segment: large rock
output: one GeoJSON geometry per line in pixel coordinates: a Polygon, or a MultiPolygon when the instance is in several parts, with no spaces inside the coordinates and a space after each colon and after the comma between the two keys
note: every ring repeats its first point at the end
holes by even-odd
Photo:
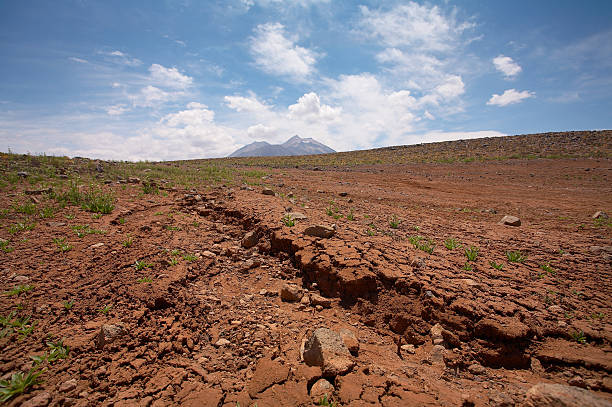
{"type": "Polygon", "coordinates": [[[324,396],[327,396],[328,401],[335,390],[333,385],[327,380],[323,378],[321,378],[311,386],[310,395],[314,403],[318,403],[324,396]]]}
{"type": "Polygon", "coordinates": [[[601,211],[596,211],[592,217],[594,219],[607,219],[609,218],[606,212],[601,211]]]}
{"type": "Polygon", "coordinates": [[[310,236],[322,238],[328,238],[332,237],[335,233],[334,229],[328,226],[322,225],[317,225],[313,226],[310,226],[305,229],[303,234],[310,236]]]}
{"type": "Polygon", "coordinates": [[[515,318],[503,317],[499,317],[493,318],[487,317],[478,322],[475,326],[475,332],[478,337],[487,338],[494,341],[505,342],[509,342],[525,340],[531,334],[529,327],[524,324],[515,318]]]}
{"type": "Polygon", "coordinates": [[[524,403],[521,405],[524,407],[581,407],[585,406],[596,407],[612,407],[612,403],[597,396],[591,392],[576,387],[557,384],[543,383],[539,383],[528,390],[524,403]]]}
{"type": "Polygon", "coordinates": [[[288,366],[272,360],[268,358],[262,358],[257,362],[253,376],[248,385],[248,392],[251,397],[256,397],[258,393],[262,392],[275,384],[283,383],[288,378],[290,370],[288,366]]]}
{"type": "Polygon", "coordinates": [[[259,237],[256,231],[252,231],[245,234],[241,242],[242,246],[246,248],[250,248],[254,246],[258,243],[259,239],[259,237]]]}
{"type": "Polygon", "coordinates": [[[124,324],[117,323],[115,324],[106,324],[101,327],[99,332],[96,338],[96,344],[98,348],[103,348],[107,344],[111,343],[117,339],[127,334],[127,331],[123,325],[124,324]]]}
{"type": "Polygon", "coordinates": [[[349,350],[339,334],[327,328],[317,328],[307,340],[304,346],[303,358],[306,364],[310,366],[321,366],[322,370],[324,376],[335,376],[344,374],[350,371],[355,365],[352,359],[349,350]]]}
{"type": "Polygon", "coordinates": [[[300,287],[294,284],[290,284],[284,283],[280,290],[280,294],[281,300],[289,302],[296,302],[301,300],[304,294],[300,287]]]}
{"type": "Polygon", "coordinates": [[[505,215],[500,221],[499,224],[511,226],[515,226],[516,227],[521,225],[521,220],[517,217],[509,215],[505,215]]]}

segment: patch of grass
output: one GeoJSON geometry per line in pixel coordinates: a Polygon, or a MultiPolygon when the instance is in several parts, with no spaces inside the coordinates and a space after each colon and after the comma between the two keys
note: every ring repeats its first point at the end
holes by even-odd
{"type": "Polygon", "coordinates": [[[19,285],[10,290],[5,292],[6,295],[10,297],[11,296],[17,296],[23,293],[26,293],[30,291],[34,288],[32,285],[26,284],[28,285],[19,285]]]}
{"type": "Polygon", "coordinates": [[[16,317],[18,311],[13,311],[5,317],[0,317],[0,325],[3,327],[0,331],[0,338],[3,338],[14,333],[19,333],[19,339],[22,339],[31,333],[34,329],[36,322],[30,322],[31,316],[16,317]]]}
{"type": "Polygon", "coordinates": [[[281,221],[285,226],[289,227],[293,227],[295,225],[295,221],[290,215],[286,215],[282,217],[281,221]]]}
{"type": "Polygon", "coordinates": [[[327,394],[324,394],[320,399],[317,404],[318,406],[327,407],[338,407],[338,403],[334,401],[329,400],[327,394]]]}
{"type": "Polygon", "coordinates": [[[495,261],[490,261],[490,266],[497,270],[503,270],[504,267],[503,263],[499,263],[498,265],[495,261]]]}
{"type": "Polygon", "coordinates": [[[464,264],[463,269],[467,271],[472,271],[473,269],[473,268],[472,264],[468,261],[464,264]]]}
{"type": "Polygon", "coordinates": [[[42,208],[40,212],[40,217],[43,218],[53,218],[55,214],[55,210],[53,207],[47,206],[43,208],[42,208]]]}
{"type": "Polygon", "coordinates": [[[80,205],[84,210],[97,213],[106,214],[111,213],[114,208],[114,204],[115,198],[111,192],[106,192],[99,186],[90,185],[89,190],[85,192],[81,192],[76,182],[73,181],[69,189],[59,194],[53,194],[53,196],[60,204],[65,205],[69,203],[75,205],[80,205]]]}
{"type": "Polygon", "coordinates": [[[181,229],[181,228],[177,226],[166,225],[163,227],[167,230],[172,231],[180,231],[181,229]]]}
{"type": "Polygon", "coordinates": [[[150,277],[144,277],[137,280],[137,283],[152,283],[153,279],[150,277]]]}
{"type": "Polygon", "coordinates": [[[15,212],[27,215],[32,215],[36,213],[36,209],[37,209],[36,205],[33,203],[25,203],[21,205],[16,205],[13,207],[15,212]]]}
{"type": "Polygon", "coordinates": [[[0,250],[1,250],[5,253],[9,253],[13,251],[14,249],[14,248],[10,246],[10,242],[7,240],[0,240],[0,250]]]}
{"type": "Polygon", "coordinates": [[[168,259],[168,263],[172,266],[176,265],[178,264],[178,260],[176,258],[172,257],[171,257],[169,261],[168,259]]]}
{"type": "Polygon", "coordinates": [[[556,271],[551,265],[550,267],[550,263],[544,263],[546,264],[541,264],[539,267],[546,273],[552,275],[556,275],[556,271]]]}
{"type": "Polygon", "coordinates": [[[72,309],[74,305],[75,301],[74,300],[70,300],[70,301],[67,300],[63,302],[63,306],[66,311],[68,311],[72,309]]]}
{"type": "Polygon", "coordinates": [[[400,221],[399,220],[397,216],[398,215],[393,215],[389,221],[389,225],[392,229],[396,229],[399,228],[400,221]]]}
{"type": "Polygon", "coordinates": [[[35,223],[31,223],[19,222],[11,226],[8,230],[10,234],[15,234],[22,231],[29,231],[34,229],[36,225],[35,223]]]}
{"type": "Polygon", "coordinates": [[[434,241],[430,239],[422,239],[415,244],[415,247],[418,249],[428,253],[428,254],[432,254],[434,250],[435,246],[434,241]]]}
{"type": "Polygon", "coordinates": [[[571,339],[578,343],[582,344],[586,344],[586,336],[583,331],[579,330],[581,331],[573,331],[569,332],[571,339]]]}
{"type": "Polygon", "coordinates": [[[53,242],[57,245],[60,252],[65,252],[69,251],[73,248],[70,244],[65,242],[65,238],[63,237],[61,238],[55,238],[54,237],[53,242]]]}
{"type": "Polygon", "coordinates": [[[65,218],[69,220],[71,220],[75,219],[75,215],[71,214],[67,214],[66,216],[65,214],[65,218]]]}
{"type": "Polygon", "coordinates": [[[46,358],[49,363],[51,363],[60,359],[64,359],[68,358],[70,350],[69,346],[63,344],[63,339],[54,342],[52,341],[45,342],[50,349],[49,353],[46,358]]]}
{"type": "Polygon", "coordinates": [[[125,218],[122,217],[118,219],[118,222],[120,225],[124,225],[126,222],[125,218]]]}
{"type": "Polygon", "coordinates": [[[146,268],[150,268],[151,266],[151,264],[144,262],[146,261],[141,261],[137,260],[134,264],[134,266],[136,269],[136,270],[140,271],[146,268]]]}
{"type": "Polygon", "coordinates": [[[349,212],[346,216],[347,220],[352,221],[356,220],[355,219],[354,213],[352,207],[349,211],[349,212]]]}
{"type": "Polygon", "coordinates": [[[198,260],[198,257],[196,255],[192,254],[184,254],[183,257],[186,261],[193,262],[194,262],[198,260]]]}
{"type": "Polygon", "coordinates": [[[106,306],[98,310],[100,312],[105,315],[107,315],[110,311],[112,309],[112,305],[106,305],[106,306]]]}
{"type": "Polygon", "coordinates": [[[98,219],[102,218],[103,214],[101,213],[95,213],[93,214],[92,215],[92,219],[98,219]]]}
{"type": "Polygon", "coordinates": [[[129,236],[128,236],[126,240],[122,242],[123,247],[124,247],[128,248],[132,246],[133,242],[133,238],[129,236]]]}
{"type": "Polygon", "coordinates": [[[461,248],[462,247],[459,241],[455,238],[447,238],[444,243],[445,247],[450,250],[453,250],[457,248],[461,248]]]}
{"type": "Polygon", "coordinates": [[[71,228],[77,235],[80,238],[90,234],[105,234],[106,232],[107,231],[101,230],[93,229],[88,226],[90,225],[76,225],[71,227],[71,228]]]}
{"type": "Polygon", "coordinates": [[[506,251],[506,256],[509,262],[520,263],[524,263],[527,258],[528,257],[521,252],[519,251],[506,251]]]}
{"type": "Polygon", "coordinates": [[[470,246],[469,248],[465,248],[464,250],[468,261],[475,261],[478,255],[479,251],[479,249],[478,248],[474,246],[470,246]]]}
{"type": "Polygon", "coordinates": [[[143,181],[142,184],[143,193],[146,194],[159,194],[159,190],[157,185],[155,182],[149,181],[143,181]]]}
{"type": "Polygon", "coordinates": [[[603,320],[605,318],[605,314],[601,312],[597,313],[591,313],[589,317],[594,320],[603,320]]]}
{"type": "Polygon", "coordinates": [[[35,385],[41,383],[39,377],[44,371],[33,368],[26,374],[19,372],[13,373],[10,380],[0,380],[0,402],[5,402],[16,396],[22,394],[35,385]]]}

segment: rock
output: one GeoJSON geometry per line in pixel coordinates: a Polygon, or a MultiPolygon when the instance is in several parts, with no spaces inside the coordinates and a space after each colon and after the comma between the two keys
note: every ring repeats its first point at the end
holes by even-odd
{"type": "Polygon", "coordinates": [[[607,219],[609,218],[606,212],[601,211],[596,211],[592,217],[594,219],[607,219]]]}
{"type": "Polygon", "coordinates": [[[401,350],[411,354],[415,354],[416,350],[414,345],[412,344],[405,344],[400,346],[401,350]]]}
{"type": "Polygon", "coordinates": [[[253,376],[248,385],[248,392],[251,397],[255,397],[258,393],[262,392],[275,384],[280,384],[287,380],[290,370],[288,366],[272,360],[268,358],[262,358],[257,363],[254,371],[253,376]]]}
{"type": "Polygon", "coordinates": [[[444,364],[444,355],[446,351],[446,349],[441,345],[434,345],[432,349],[432,351],[430,355],[431,362],[435,364],[444,364]]]}
{"type": "Polygon", "coordinates": [[[27,276],[21,275],[15,275],[17,276],[13,277],[13,281],[18,282],[20,283],[29,281],[31,279],[27,276]]]}
{"type": "Polygon", "coordinates": [[[328,399],[332,395],[334,391],[334,387],[327,379],[321,378],[311,386],[310,395],[314,403],[318,403],[322,397],[326,395],[328,399]]]}
{"type": "Polygon", "coordinates": [[[101,247],[104,246],[104,243],[100,242],[95,244],[94,244],[90,246],[89,245],[89,249],[96,249],[101,247]]]}
{"type": "Polygon", "coordinates": [[[575,387],[557,384],[543,383],[539,383],[528,390],[526,394],[525,400],[522,405],[524,407],[581,407],[585,406],[596,407],[611,407],[612,403],[597,396],[592,392],[575,387]]]}
{"type": "Polygon", "coordinates": [[[304,345],[303,359],[308,366],[321,366],[324,376],[335,376],[344,374],[349,372],[355,365],[351,358],[350,352],[339,334],[327,328],[317,328],[306,341],[304,345]]]}
{"type": "Polygon", "coordinates": [[[342,329],[339,331],[339,335],[351,354],[355,356],[358,354],[359,348],[359,342],[355,334],[350,330],[346,329],[342,329]]]}
{"type": "Polygon", "coordinates": [[[20,405],[23,407],[44,407],[48,405],[51,401],[51,397],[50,393],[45,391],[36,395],[20,405]]]}
{"type": "Polygon", "coordinates": [[[123,325],[124,324],[117,323],[115,324],[106,324],[101,327],[100,331],[96,337],[96,344],[98,348],[103,348],[107,344],[111,343],[122,336],[126,335],[127,331],[123,325]]]}
{"type": "Polygon", "coordinates": [[[587,388],[587,385],[585,381],[581,376],[577,375],[568,380],[568,384],[571,386],[573,386],[583,388],[587,388]]]}
{"type": "Polygon", "coordinates": [[[475,332],[477,336],[503,342],[510,341],[508,342],[524,340],[530,335],[530,328],[515,318],[503,317],[494,318],[486,317],[479,321],[475,326],[475,332]]]}
{"type": "Polygon", "coordinates": [[[273,190],[268,188],[264,188],[262,191],[262,193],[263,195],[274,196],[275,194],[273,190]]]}
{"type": "Polygon", "coordinates": [[[75,389],[76,388],[78,383],[76,379],[71,379],[61,384],[58,389],[60,393],[66,393],[71,391],[75,389]]]}
{"type": "Polygon", "coordinates": [[[516,227],[521,225],[521,220],[517,217],[509,215],[505,215],[500,221],[499,224],[511,226],[515,226],[516,227]]]}
{"type": "Polygon", "coordinates": [[[281,300],[289,302],[296,302],[301,300],[304,295],[302,289],[298,286],[294,284],[289,284],[285,283],[281,288],[279,292],[281,300]]]}
{"type": "Polygon", "coordinates": [[[206,250],[201,253],[202,256],[208,258],[215,258],[216,256],[216,254],[210,251],[206,250]]]}
{"type": "Polygon", "coordinates": [[[431,327],[430,331],[431,339],[432,337],[432,342],[434,342],[439,339],[443,339],[442,333],[443,329],[443,327],[438,323],[431,327]]]}
{"type": "Polygon", "coordinates": [[[246,233],[241,242],[242,246],[246,248],[250,248],[254,246],[258,243],[259,239],[259,237],[256,231],[251,231],[251,232],[246,233]]]}
{"type": "Polygon", "coordinates": [[[485,368],[481,365],[477,363],[475,363],[468,366],[468,371],[473,374],[476,375],[481,375],[486,373],[486,368],[485,368]]]}
{"type": "Polygon", "coordinates": [[[286,212],[284,216],[288,217],[296,221],[301,220],[306,220],[307,218],[307,216],[300,212],[286,212]]]}
{"type": "Polygon", "coordinates": [[[325,308],[330,308],[332,304],[332,300],[329,298],[327,298],[315,293],[310,294],[310,303],[314,306],[320,305],[321,306],[325,308]]]}
{"type": "Polygon", "coordinates": [[[344,197],[345,197],[349,194],[347,192],[343,191],[339,193],[339,196],[344,197]]]}
{"type": "Polygon", "coordinates": [[[311,226],[307,227],[304,231],[304,234],[310,236],[322,238],[328,238],[332,237],[335,233],[335,231],[333,228],[323,225],[317,225],[315,226],[311,226]]]}
{"type": "Polygon", "coordinates": [[[49,221],[51,222],[47,222],[47,224],[48,226],[53,228],[58,227],[64,226],[67,224],[64,222],[57,222],[49,221]]]}
{"type": "Polygon", "coordinates": [[[215,345],[213,346],[217,347],[221,347],[226,346],[231,344],[232,343],[228,340],[224,338],[221,338],[213,344],[215,345]]]}
{"type": "Polygon", "coordinates": [[[17,171],[17,176],[22,177],[20,178],[24,178],[28,177],[29,174],[27,172],[23,171],[19,171],[18,173],[17,171]]]}

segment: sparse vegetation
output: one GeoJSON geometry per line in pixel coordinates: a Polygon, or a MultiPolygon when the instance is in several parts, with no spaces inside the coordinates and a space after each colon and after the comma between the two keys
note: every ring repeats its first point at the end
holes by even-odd
{"type": "Polygon", "coordinates": [[[477,256],[478,256],[479,250],[478,248],[474,246],[470,246],[469,248],[465,248],[464,251],[468,261],[472,262],[476,260],[477,256]]]}
{"type": "Polygon", "coordinates": [[[112,308],[112,305],[107,305],[102,308],[98,310],[100,312],[105,315],[109,313],[112,308]]]}
{"type": "Polygon", "coordinates": [[[184,254],[183,257],[186,261],[190,262],[194,262],[198,260],[198,257],[196,255],[192,254],[184,254]]]}
{"type": "Polygon", "coordinates": [[[7,240],[0,240],[0,250],[5,253],[9,253],[13,251],[14,249],[14,248],[10,246],[10,242],[7,240]]]}
{"type": "Polygon", "coordinates": [[[293,227],[295,224],[295,220],[289,215],[284,215],[281,220],[284,225],[288,227],[293,227]]]}
{"type": "Polygon", "coordinates": [[[66,252],[71,250],[72,249],[72,245],[69,245],[71,244],[65,242],[65,238],[63,237],[61,238],[54,238],[53,241],[58,247],[59,251],[62,252],[66,252]]]}
{"type": "Polygon", "coordinates": [[[398,215],[392,215],[391,219],[389,221],[389,226],[394,229],[400,228],[399,227],[400,222],[399,220],[397,216],[398,215]]]}
{"type": "Polygon", "coordinates": [[[124,247],[128,248],[132,246],[133,242],[133,238],[130,236],[128,236],[127,239],[122,242],[123,247],[124,247]]]}
{"type": "Polygon", "coordinates": [[[13,373],[10,380],[0,380],[0,402],[5,402],[16,396],[26,392],[27,389],[42,382],[39,377],[44,371],[33,368],[26,374],[21,372],[13,373]]]}
{"type": "Polygon", "coordinates": [[[453,238],[447,238],[444,243],[445,247],[450,250],[453,250],[457,248],[461,248],[461,245],[457,239],[453,238]]]}
{"type": "Polygon", "coordinates": [[[23,293],[27,293],[33,289],[32,285],[26,284],[28,285],[18,285],[16,286],[12,289],[5,292],[6,296],[17,296],[23,293]]]}
{"type": "Polygon", "coordinates": [[[19,222],[14,225],[11,226],[8,230],[10,234],[15,234],[19,232],[25,231],[29,231],[34,229],[36,225],[35,223],[31,223],[19,222]]]}
{"type": "Polygon", "coordinates": [[[586,336],[583,331],[579,330],[581,331],[573,331],[569,332],[569,334],[572,340],[578,343],[582,344],[586,344],[586,336]]]}
{"type": "Polygon", "coordinates": [[[75,301],[74,300],[70,300],[70,301],[67,300],[63,302],[63,306],[66,311],[68,311],[72,309],[74,305],[75,301]]]}
{"type": "Polygon", "coordinates": [[[153,279],[150,277],[144,277],[137,279],[137,283],[152,283],[153,279]]]}
{"type": "Polygon", "coordinates": [[[464,264],[463,269],[467,271],[472,271],[473,269],[473,268],[472,264],[468,261],[464,264]]]}
{"type": "Polygon", "coordinates": [[[552,275],[556,275],[556,272],[552,266],[550,266],[550,263],[540,264],[540,269],[541,269],[546,273],[552,275]]]}
{"type": "Polygon", "coordinates": [[[524,263],[527,257],[526,255],[519,251],[506,251],[506,256],[509,262],[520,263],[524,263]]]}
{"type": "Polygon", "coordinates": [[[146,268],[150,268],[151,266],[151,264],[147,263],[144,261],[137,260],[134,264],[134,266],[136,269],[136,270],[140,271],[146,268]]]}
{"type": "Polygon", "coordinates": [[[107,232],[103,230],[93,229],[88,226],[90,225],[76,225],[71,227],[71,228],[77,235],[80,238],[90,234],[104,234],[107,232]]]}
{"type": "Polygon", "coordinates": [[[497,270],[503,270],[504,267],[503,263],[499,263],[498,265],[495,261],[490,261],[490,266],[497,270]]]}

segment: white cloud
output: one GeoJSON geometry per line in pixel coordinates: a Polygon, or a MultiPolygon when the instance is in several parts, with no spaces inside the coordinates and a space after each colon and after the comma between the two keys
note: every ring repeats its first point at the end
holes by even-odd
{"type": "Polygon", "coordinates": [[[496,69],[502,73],[503,73],[506,78],[511,79],[517,76],[523,69],[511,58],[503,55],[500,55],[493,59],[493,63],[496,69]]]}
{"type": "Polygon", "coordinates": [[[279,23],[269,23],[256,26],[255,35],[251,38],[250,51],[255,60],[255,64],[265,72],[270,74],[289,77],[295,80],[303,82],[308,80],[315,70],[314,65],[319,55],[315,52],[311,50],[300,46],[295,43],[296,38],[291,38],[287,36],[283,25],[279,23]]]}
{"type": "Polygon", "coordinates": [[[140,89],[138,93],[129,95],[133,106],[136,107],[145,107],[154,108],[168,102],[173,101],[186,94],[182,92],[168,92],[152,85],[148,85],[140,89]]]}
{"type": "Polygon", "coordinates": [[[80,63],[82,64],[86,64],[89,62],[86,60],[81,58],[75,57],[69,57],[68,59],[74,62],[80,63]]]}
{"type": "Polygon", "coordinates": [[[430,7],[412,2],[407,4],[399,5],[388,11],[371,10],[366,6],[360,6],[362,17],[361,24],[364,34],[382,41],[384,45],[391,47],[407,47],[415,51],[439,52],[448,50],[458,43],[461,35],[468,29],[472,28],[474,24],[466,22],[461,23],[457,21],[454,14],[444,15],[437,6],[430,7]]]}
{"type": "Polygon", "coordinates": [[[224,99],[226,103],[230,108],[239,112],[263,112],[268,111],[269,107],[262,102],[257,99],[256,95],[250,93],[249,97],[237,96],[225,96],[224,99]]]}
{"type": "Polygon", "coordinates": [[[117,50],[109,52],[102,52],[102,54],[110,56],[115,63],[132,67],[136,67],[142,64],[140,60],[132,57],[127,54],[117,50]]]}
{"type": "Polygon", "coordinates": [[[150,77],[152,81],[160,86],[171,88],[183,89],[191,86],[193,82],[193,78],[189,76],[180,73],[177,68],[167,68],[158,64],[153,64],[149,67],[150,77]]]}
{"type": "Polygon", "coordinates": [[[262,124],[259,124],[248,127],[247,132],[248,136],[252,139],[257,140],[269,140],[275,138],[277,135],[277,129],[273,127],[270,127],[262,124]]]}
{"type": "Polygon", "coordinates": [[[288,108],[290,117],[295,118],[299,118],[304,120],[313,121],[323,120],[324,121],[334,121],[340,116],[342,108],[334,108],[327,105],[321,104],[319,96],[315,92],[311,92],[299,98],[297,103],[289,106],[288,108]]]}
{"type": "Polygon", "coordinates": [[[106,111],[108,115],[113,116],[117,116],[121,115],[127,111],[129,111],[129,110],[125,105],[119,104],[118,105],[114,105],[107,107],[106,111]]]}
{"type": "Polygon", "coordinates": [[[525,99],[535,97],[535,93],[528,91],[518,91],[514,89],[508,89],[501,95],[493,94],[487,103],[487,105],[505,106],[513,104],[519,103],[525,99]]]}

